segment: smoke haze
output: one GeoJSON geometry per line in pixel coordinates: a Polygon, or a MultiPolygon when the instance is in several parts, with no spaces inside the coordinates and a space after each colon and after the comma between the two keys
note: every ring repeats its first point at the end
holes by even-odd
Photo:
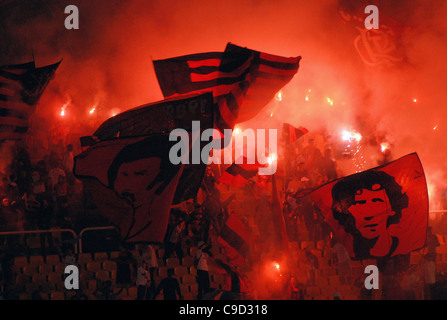
{"type": "Polygon", "coordinates": [[[0,6],[0,65],[25,62],[35,58],[36,64],[40,66],[63,60],[39,104],[33,124],[42,129],[67,120],[60,117],[61,108],[65,103],[67,119],[88,124],[77,131],[84,135],[91,134],[100,123],[115,113],[163,98],[152,67],[152,61],[192,53],[224,50],[226,43],[230,42],[256,50],[284,56],[302,56],[299,72],[283,90],[283,101],[272,101],[254,120],[241,125],[264,128],[279,127],[283,121],[315,131],[323,130],[336,140],[343,129],[359,131],[365,139],[378,139],[392,144],[394,159],[412,152],[418,153],[424,166],[431,189],[445,188],[447,165],[445,161],[447,117],[445,79],[447,64],[444,56],[447,51],[446,28],[447,5],[439,1],[344,1],[340,0],[304,1],[289,0],[207,1],[200,0],[184,1],[141,0],[121,1],[4,0],[0,6]],[[358,14],[363,20],[366,16],[362,9],[371,2],[378,5],[381,22],[386,23],[388,16],[397,21],[404,30],[399,38],[398,49],[404,60],[391,67],[377,68],[366,65],[353,45],[360,31],[351,23],[344,21],[338,11],[341,6],[345,11],[358,14]],[[80,16],[80,30],[66,30],[64,26],[66,5],[78,5],[80,16]],[[89,111],[96,106],[95,116],[89,118],[89,111]]]}

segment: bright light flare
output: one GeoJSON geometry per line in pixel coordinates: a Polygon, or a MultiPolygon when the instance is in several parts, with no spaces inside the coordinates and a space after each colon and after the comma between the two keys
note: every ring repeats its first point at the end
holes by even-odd
{"type": "Polygon", "coordinates": [[[96,108],[94,106],[89,112],[91,115],[95,112],[96,108]]]}
{"type": "Polygon", "coordinates": [[[381,151],[382,153],[385,152],[385,151],[390,149],[390,145],[388,143],[384,142],[380,144],[381,148],[381,151]]]}
{"type": "Polygon", "coordinates": [[[438,129],[438,125],[435,125],[433,128],[434,131],[438,129]]]}
{"type": "Polygon", "coordinates": [[[417,103],[417,99],[415,97],[413,100],[414,103],[417,103]]]}
{"type": "Polygon", "coordinates": [[[66,113],[65,111],[69,103],[68,102],[66,103],[61,107],[60,116],[63,117],[67,114],[66,113]]]}
{"type": "Polygon", "coordinates": [[[279,91],[276,96],[276,100],[278,101],[282,101],[283,96],[282,95],[282,91],[279,91]]]}
{"type": "Polygon", "coordinates": [[[358,132],[354,131],[350,131],[344,130],[342,132],[342,140],[345,141],[351,141],[355,140],[356,142],[360,142],[362,138],[362,135],[358,132]]]}
{"type": "Polygon", "coordinates": [[[270,165],[276,161],[277,159],[277,154],[272,154],[268,156],[267,159],[268,164],[270,165]]]}
{"type": "Polygon", "coordinates": [[[333,104],[333,100],[332,99],[328,97],[327,100],[328,104],[332,106],[333,104]]]}
{"type": "Polygon", "coordinates": [[[110,113],[111,117],[115,117],[116,115],[120,113],[120,110],[116,108],[115,108],[111,110],[110,113]]]}
{"type": "Polygon", "coordinates": [[[242,133],[242,130],[240,129],[241,128],[235,127],[233,131],[234,136],[235,135],[238,135],[242,133]]]}

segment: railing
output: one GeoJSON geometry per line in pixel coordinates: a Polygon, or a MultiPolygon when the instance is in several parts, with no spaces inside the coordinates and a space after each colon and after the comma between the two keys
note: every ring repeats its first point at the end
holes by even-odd
{"type": "Polygon", "coordinates": [[[73,235],[73,237],[74,247],[76,254],[78,249],[77,238],[77,234],[71,229],[49,229],[47,230],[30,230],[14,231],[10,231],[0,232],[0,237],[3,236],[7,237],[13,235],[20,235],[33,234],[60,233],[67,232],[73,235]]]}
{"type": "Polygon", "coordinates": [[[57,233],[61,233],[66,232],[70,233],[73,237],[74,253],[78,254],[79,253],[83,253],[84,250],[83,245],[83,239],[84,235],[88,232],[102,230],[113,230],[113,229],[117,230],[117,228],[112,226],[106,226],[104,227],[93,227],[85,228],[79,232],[79,236],[75,231],[71,229],[57,229],[35,230],[9,231],[0,232],[0,237],[6,237],[10,236],[19,235],[24,236],[22,235],[37,234],[45,234],[50,233],[53,235],[57,233]]]}
{"type": "Polygon", "coordinates": [[[116,227],[112,226],[107,226],[105,227],[92,227],[84,228],[79,234],[79,253],[83,253],[83,238],[84,234],[90,231],[105,230],[116,230],[118,233],[118,229],[116,227]]]}
{"type": "MultiPolygon", "coordinates": [[[[84,251],[83,245],[84,243],[83,239],[84,235],[88,232],[102,230],[115,230],[118,232],[117,228],[113,226],[106,226],[102,227],[93,227],[83,228],[80,232],[78,236],[75,231],[71,229],[59,229],[37,230],[11,231],[0,232],[0,237],[4,236],[13,235],[37,234],[50,233],[57,233],[68,232],[73,235],[75,253],[83,253],[84,251]]],[[[447,210],[433,210],[428,213],[447,213],[447,210]]]]}

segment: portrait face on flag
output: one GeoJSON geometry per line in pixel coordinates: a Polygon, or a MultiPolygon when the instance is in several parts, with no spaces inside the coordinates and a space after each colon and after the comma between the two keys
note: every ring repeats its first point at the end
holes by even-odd
{"type": "Polygon", "coordinates": [[[331,226],[335,235],[346,247],[354,259],[382,258],[402,254],[407,254],[424,246],[428,221],[428,196],[425,178],[422,167],[416,154],[412,154],[383,166],[345,177],[329,183],[312,192],[309,196],[315,201],[325,217],[326,222],[331,226]]]}
{"type": "Polygon", "coordinates": [[[85,180],[96,180],[89,189],[101,213],[119,228],[122,240],[126,242],[162,242],[168,225],[170,208],[182,169],[182,165],[173,165],[169,159],[169,150],[173,143],[169,141],[168,134],[142,138],[124,138],[100,142],[87,150],[76,158],[75,167],[75,175],[85,180]]]}

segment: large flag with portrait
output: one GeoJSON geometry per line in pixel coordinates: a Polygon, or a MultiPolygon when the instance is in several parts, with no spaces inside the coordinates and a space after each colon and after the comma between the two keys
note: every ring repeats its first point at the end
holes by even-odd
{"type": "MultiPolygon", "coordinates": [[[[120,230],[122,241],[134,243],[141,242],[162,242],[166,232],[172,204],[196,195],[201,183],[206,164],[201,161],[197,164],[192,163],[193,152],[203,153],[204,144],[201,140],[202,130],[213,129],[213,99],[210,93],[199,95],[195,94],[172,99],[168,99],[129,110],[105,121],[92,136],[83,138],[84,151],[75,157],[74,174],[83,182],[84,194],[91,195],[92,201],[98,208],[101,214],[120,230]],[[184,146],[185,157],[181,156],[183,160],[189,159],[189,163],[173,161],[171,151],[180,144],[184,146]],[[181,140],[169,134],[176,128],[185,133],[181,140]],[[199,124],[198,128],[193,125],[193,121],[199,124]]],[[[181,157],[178,152],[174,152],[176,159],[181,157]]]]}
{"type": "Polygon", "coordinates": [[[325,220],[331,227],[335,236],[345,245],[354,260],[394,257],[392,256],[408,254],[425,246],[428,221],[428,191],[423,167],[417,154],[413,153],[382,166],[371,169],[335,180],[324,185],[306,195],[311,198],[319,208],[324,216],[325,220]]]}
{"type": "MultiPolygon", "coordinates": [[[[201,142],[200,139],[201,134],[204,130],[213,128],[213,98],[211,93],[205,93],[201,94],[192,94],[175,97],[157,102],[146,104],[123,112],[107,120],[99,126],[92,136],[81,137],[81,146],[85,149],[101,141],[119,138],[168,133],[175,129],[183,129],[192,134],[192,127],[193,121],[200,122],[200,132],[195,132],[194,138],[195,143],[200,144],[201,150],[208,142],[201,142]]],[[[206,164],[201,161],[199,164],[186,163],[173,200],[173,204],[177,204],[195,197],[199,189],[205,172],[206,164]]]]}
{"type": "Polygon", "coordinates": [[[169,134],[130,138],[118,138],[99,142],[82,153],[75,157],[74,174],[84,182],[85,193],[90,193],[99,211],[115,226],[119,229],[122,241],[130,243],[137,242],[162,242],[164,238],[168,225],[171,206],[178,183],[183,170],[183,164],[173,165],[169,158],[169,150],[176,143],[169,140],[169,134]]]}

